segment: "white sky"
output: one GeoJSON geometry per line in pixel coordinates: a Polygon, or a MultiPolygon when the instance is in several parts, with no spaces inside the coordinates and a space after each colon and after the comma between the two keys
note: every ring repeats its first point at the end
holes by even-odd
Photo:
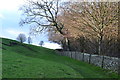
{"type": "Polygon", "coordinates": [[[25,0],[0,0],[0,10],[14,10],[18,9],[21,4],[23,4],[25,0]]]}

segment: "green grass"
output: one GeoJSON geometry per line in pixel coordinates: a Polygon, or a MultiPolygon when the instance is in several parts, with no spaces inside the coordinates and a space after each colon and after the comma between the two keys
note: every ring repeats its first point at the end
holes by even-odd
{"type": "Polygon", "coordinates": [[[2,41],[3,45],[1,49],[2,49],[2,70],[3,78],[118,78],[118,75],[115,73],[111,73],[110,71],[106,70],[103,69],[87,63],[79,61],[69,58],[65,56],[60,56],[56,54],[54,50],[49,49],[41,47],[26,44],[22,44],[16,41],[8,39],[2,38],[2,41]],[[17,45],[9,46],[10,42],[14,42],[18,43],[17,45]]]}

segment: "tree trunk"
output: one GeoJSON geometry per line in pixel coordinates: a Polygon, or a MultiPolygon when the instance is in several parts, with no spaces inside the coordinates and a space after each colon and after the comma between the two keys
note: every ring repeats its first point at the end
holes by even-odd
{"type": "Polygon", "coordinates": [[[68,52],[70,49],[70,44],[68,38],[65,38],[66,48],[68,52]]]}
{"type": "Polygon", "coordinates": [[[98,46],[98,53],[100,56],[101,52],[101,39],[99,39],[98,46]]]}
{"type": "Polygon", "coordinates": [[[102,44],[103,36],[101,31],[100,36],[100,37],[98,41],[99,41],[98,44],[98,54],[101,55],[102,51],[102,44]]]}
{"type": "MultiPolygon", "coordinates": [[[[118,35],[119,33],[118,38],[118,46],[117,44],[118,50],[118,73],[120,76],[120,54],[119,53],[120,49],[119,44],[120,46],[120,25],[119,27],[120,23],[118,23],[118,35]]],[[[119,10],[118,8],[119,11],[118,12],[120,13],[120,0],[118,3],[119,7],[118,5],[119,10]]],[[[118,15],[118,19],[119,21],[117,22],[120,22],[120,14],[118,15]]]]}

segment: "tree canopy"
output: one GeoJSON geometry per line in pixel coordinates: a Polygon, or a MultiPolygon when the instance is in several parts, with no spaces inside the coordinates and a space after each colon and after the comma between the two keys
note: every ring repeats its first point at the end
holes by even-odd
{"type": "Polygon", "coordinates": [[[17,40],[22,43],[26,41],[26,37],[24,33],[23,35],[22,33],[18,35],[17,40]]]}

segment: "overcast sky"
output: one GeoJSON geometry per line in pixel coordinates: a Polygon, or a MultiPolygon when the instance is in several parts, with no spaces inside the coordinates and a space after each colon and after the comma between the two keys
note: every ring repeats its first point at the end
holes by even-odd
{"type": "MultiPolygon", "coordinates": [[[[3,37],[16,40],[16,36],[17,38],[18,34],[23,33],[28,37],[29,30],[29,26],[25,25],[27,26],[20,27],[19,25],[20,19],[22,16],[21,14],[23,13],[20,11],[19,12],[19,7],[23,4],[25,0],[0,0],[0,28],[2,28],[0,32],[0,37],[3,37]]],[[[33,42],[34,45],[38,45],[40,41],[42,41],[43,39],[44,43],[44,47],[51,48],[51,49],[60,48],[60,45],[54,43],[50,43],[48,40],[47,34],[41,34],[37,36],[32,36],[33,42]]]]}

